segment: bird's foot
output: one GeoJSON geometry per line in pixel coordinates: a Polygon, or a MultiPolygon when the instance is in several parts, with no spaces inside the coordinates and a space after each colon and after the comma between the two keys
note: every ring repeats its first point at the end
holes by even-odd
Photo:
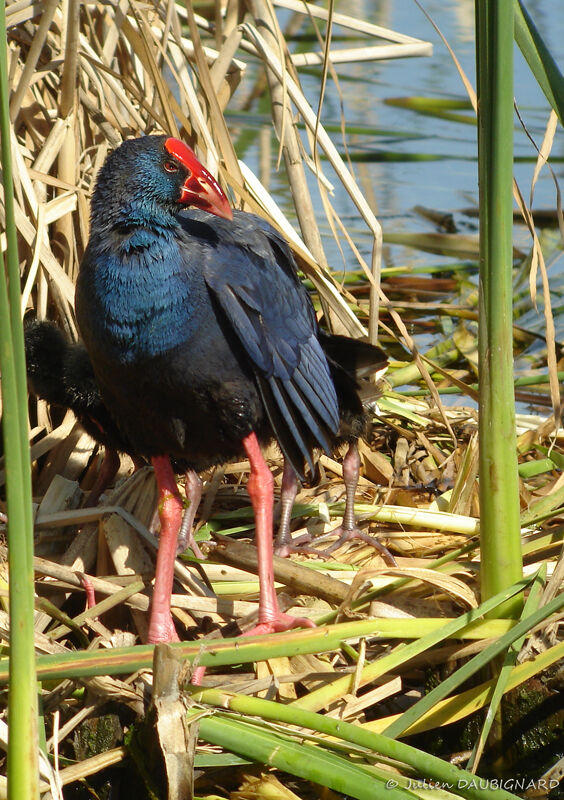
{"type": "MultiPolygon", "coordinates": [[[[255,627],[241,634],[241,637],[246,637],[270,634],[284,632],[296,628],[316,628],[315,624],[311,619],[300,617],[294,617],[278,610],[274,612],[269,612],[269,619],[258,623],[255,627]]],[[[194,668],[190,681],[191,685],[201,686],[207,668],[201,665],[194,668]]]]}
{"type": "Polygon", "coordinates": [[[353,539],[360,539],[374,548],[379,552],[387,565],[396,567],[397,563],[394,557],[378,538],[360,530],[356,525],[350,529],[341,525],[331,531],[320,536],[314,537],[309,534],[304,534],[288,541],[285,540],[276,545],[275,554],[284,558],[295,553],[302,553],[326,556],[330,555],[345,543],[353,539]],[[326,548],[317,548],[318,544],[335,536],[339,538],[326,548]],[[311,543],[315,543],[315,548],[311,543]]]}
{"type": "Polygon", "coordinates": [[[300,617],[294,617],[288,614],[278,611],[276,611],[267,619],[260,622],[252,629],[242,634],[244,637],[284,632],[296,628],[312,628],[316,627],[314,622],[308,618],[300,617]]]}
{"type": "Polygon", "coordinates": [[[200,560],[205,560],[205,557],[195,539],[192,532],[187,535],[183,535],[182,527],[179,535],[177,547],[177,555],[183,554],[187,549],[191,549],[195,557],[200,560]]]}
{"type": "Polygon", "coordinates": [[[282,539],[278,537],[274,545],[274,554],[279,557],[286,558],[293,554],[302,553],[309,553],[313,554],[319,552],[310,546],[314,539],[311,534],[307,533],[293,539],[289,534],[282,539]]]}
{"type": "Polygon", "coordinates": [[[177,546],[177,554],[184,552],[189,546],[192,550],[195,557],[204,561],[204,556],[195,540],[193,532],[195,517],[200,503],[202,492],[202,482],[197,473],[192,470],[187,470],[185,474],[185,489],[186,497],[185,506],[183,511],[182,522],[178,533],[177,546]]]}
{"type": "Polygon", "coordinates": [[[334,536],[338,537],[336,541],[328,547],[317,551],[320,554],[328,555],[332,553],[348,541],[355,539],[361,540],[373,547],[380,553],[384,561],[390,566],[397,567],[397,563],[394,557],[384,545],[379,541],[377,537],[360,530],[357,526],[350,528],[341,525],[331,531],[316,538],[316,544],[334,536]]]}

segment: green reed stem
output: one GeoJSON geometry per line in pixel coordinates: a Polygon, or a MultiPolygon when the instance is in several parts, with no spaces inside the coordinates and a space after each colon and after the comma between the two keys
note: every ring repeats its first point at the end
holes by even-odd
{"type": "Polygon", "coordinates": [[[39,798],[38,747],[38,715],[34,644],[34,599],[32,498],[28,438],[26,377],[23,332],[20,314],[20,280],[14,205],[11,158],[11,131],[8,102],[7,53],[5,8],[3,3],[0,15],[0,116],[2,169],[7,247],[5,261],[0,272],[0,366],[2,373],[3,430],[5,451],[10,587],[10,675],[8,709],[9,740],[8,755],[8,800],[39,798]]]}
{"type": "MultiPolygon", "coordinates": [[[[480,404],[479,436],[480,440],[481,574],[483,599],[490,597],[520,579],[522,573],[513,373],[512,298],[512,240],[513,118],[513,4],[494,0],[477,0],[476,4],[479,186],[480,190],[480,313],[479,318],[480,404]]],[[[506,613],[512,616],[519,614],[520,600],[508,602],[506,613]]]]}
{"type": "MultiPolygon", "coordinates": [[[[361,726],[323,715],[270,701],[235,694],[220,690],[191,687],[193,700],[245,715],[251,715],[309,729],[361,747],[409,766],[417,776],[438,782],[454,793],[470,800],[515,800],[515,796],[504,790],[490,785],[485,781],[478,782],[472,774],[456,767],[441,759],[383,735],[365,729],[361,726]]],[[[229,744],[216,723],[209,724],[214,717],[200,717],[200,735],[211,742],[224,744],[240,754],[250,755],[244,729],[240,730],[237,738],[231,737],[229,744]]],[[[374,798],[385,797],[388,791],[398,788],[400,781],[389,780],[384,792],[377,791],[382,787],[371,786],[367,794],[353,796],[374,798]]],[[[224,716],[218,712],[217,720],[224,716]]],[[[395,778],[394,773],[390,773],[390,778],[395,778]]]]}

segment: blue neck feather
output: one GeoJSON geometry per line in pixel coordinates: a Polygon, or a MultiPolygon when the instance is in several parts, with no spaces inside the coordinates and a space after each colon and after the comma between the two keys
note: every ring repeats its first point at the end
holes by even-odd
{"type": "Polygon", "coordinates": [[[125,363],[157,355],[186,341],[199,325],[197,304],[190,303],[189,274],[194,272],[187,251],[181,252],[172,230],[167,228],[159,233],[154,229],[134,227],[126,231],[113,231],[108,237],[96,237],[97,246],[90,251],[92,289],[97,300],[99,319],[97,325],[113,345],[117,356],[125,363]]]}

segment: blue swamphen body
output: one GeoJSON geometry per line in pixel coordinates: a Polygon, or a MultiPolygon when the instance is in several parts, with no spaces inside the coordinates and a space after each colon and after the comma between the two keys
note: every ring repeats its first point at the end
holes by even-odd
{"type": "Polygon", "coordinates": [[[185,144],[175,139],[159,136],[126,141],[109,156],[99,174],[92,202],[90,240],[81,264],[76,289],[77,318],[103,400],[127,443],[154,464],[161,497],[161,533],[149,634],[152,642],[176,638],[170,614],[172,571],[182,510],[169,458],[181,458],[195,471],[247,455],[252,465],[248,488],[254,506],[261,589],[257,633],[283,629],[308,622],[279,613],[272,578],[272,477],[259,447],[275,438],[296,475],[301,475],[316,446],[328,451],[339,430],[341,416],[362,411],[352,376],[329,353],[339,351],[338,337],[320,333],[308,294],[297,276],[295,263],[286,242],[267,222],[251,214],[231,210],[222,190],[185,144]]]}

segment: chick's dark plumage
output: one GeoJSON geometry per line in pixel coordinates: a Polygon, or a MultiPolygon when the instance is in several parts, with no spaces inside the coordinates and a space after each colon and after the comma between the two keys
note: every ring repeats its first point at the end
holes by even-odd
{"type": "Polygon", "coordinates": [[[38,397],[58,406],[71,409],[86,432],[98,442],[106,447],[133,454],[132,448],[125,440],[111,415],[102,400],[88,353],[82,343],[69,343],[63,332],[53,323],[46,321],[33,321],[25,325],[24,336],[28,382],[33,393],[38,397]]]}

